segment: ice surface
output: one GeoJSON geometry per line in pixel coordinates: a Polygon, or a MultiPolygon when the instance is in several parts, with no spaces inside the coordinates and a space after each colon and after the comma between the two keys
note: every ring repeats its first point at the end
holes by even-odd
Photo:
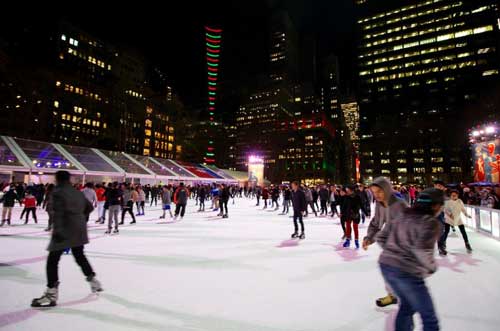
{"type": "MultiPolygon", "coordinates": [[[[377,309],[374,303],[376,298],[385,295],[383,282],[376,261],[381,250],[373,244],[368,251],[344,249],[340,246],[341,228],[337,219],[306,217],[306,240],[300,241],[288,239],[293,231],[291,218],[256,207],[254,202],[244,198],[229,205],[230,218],[225,221],[215,216],[215,212],[196,213],[193,201],[188,207],[186,217],[181,222],[159,221],[160,207],[146,209],[146,216],[138,217],[138,224],[122,226],[119,235],[104,236],[105,227],[89,222],[91,242],[86,248],[87,255],[105,290],[100,296],[90,295],[89,287],[71,256],[63,256],[60,265],[60,291],[59,306],[49,310],[34,310],[29,307],[32,298],[40,296],[45,288],[45,260],[48,235],[42,231],[46,224],[46,214],[39,209],[40,224],[22,225],[18,218],[21,209],[15,209],[14,226],[0,228],[0,329],[5,330],[161,330],[184,331],[202,330],[269,331],[305,330],[312,331],[348,331],[391,330],[397,307],[377,309]]],[[[500,242],[469,231],[474,253],[470,256],[466,254],[461,237],[451,235],[448,241],[450,255],[446,258],[438,258],[440,269],[428,282],[436,305],[443,330],[498,330],[500,324],[498,275],[500,271],[500,242]]],[[[360,231],[363,236],[367,226],[362,226],[360,231]]]]}

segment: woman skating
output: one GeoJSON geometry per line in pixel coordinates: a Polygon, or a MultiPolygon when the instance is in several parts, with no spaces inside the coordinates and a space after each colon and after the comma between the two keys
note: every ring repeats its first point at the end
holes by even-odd
{"type": "Polygon", "coordinates": [[[467,252],[471,254],[472,250],[463,222],[461,214],[463,213],[465,216],[470,218],[461,199],[459,199],[458,191],[455,190],[451,192],[450,199],[446,201],[444,206],[445,218],[445,228],[443,237],[444,247],[446,250],[446,241],[451,227],[453,226],[458,227],[460,231],[464,241],[467,252]]]}

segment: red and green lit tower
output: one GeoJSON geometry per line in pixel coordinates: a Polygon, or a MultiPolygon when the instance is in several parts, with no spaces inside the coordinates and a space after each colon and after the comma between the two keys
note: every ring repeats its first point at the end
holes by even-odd
{"type": "Polygon", "coordinates": [[[208,132],[208,146],[204,158],[204,162],[207,164],[215,164],[215,156],[216,152],[214,142],[216,102],[217,100],[218,78],[222,36],[222,29],[206,26],[205,27],[206,55],[207,64],[208,100],[209,125],[208,132]]]}

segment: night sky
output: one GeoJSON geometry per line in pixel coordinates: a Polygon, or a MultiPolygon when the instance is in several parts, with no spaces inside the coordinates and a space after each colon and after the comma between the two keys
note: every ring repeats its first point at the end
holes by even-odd
{"type": "Polygon", "coordinates": [[[35,7],[12,8],[13,15],[1,23],[3,37],[14,29],[19,29],[28,24],[38,24],[42,30],[46,22],[60,18],[65,18],[100,39],[122,46],[136,50],[167,74],[169,81],[184,103],[192,105],[203,101],[206,84],[203,25],[208,23],[221,26],[224,30],[221,70],[221,79],[243,83],[259,73],[265,73],[267,68],[269,32],[268,22],[271,9],[277,7],[287,9],[299,32],[318,37],[318,53],[320,57],[334,52],[340,56],[342,69],[340,77],[347,81],[352,77],[353,59],[353,0],[311,0],[267,1],[262,0],[220,1],[165,1],[161,7],[156,2],[140,1],[129,5],[124,2],[119,13],[115,7],[120,3],[107,4],[103,1],[98,2],[92,1],[78,2],[76,6],[69,2],[53,2],[35,7]]]}

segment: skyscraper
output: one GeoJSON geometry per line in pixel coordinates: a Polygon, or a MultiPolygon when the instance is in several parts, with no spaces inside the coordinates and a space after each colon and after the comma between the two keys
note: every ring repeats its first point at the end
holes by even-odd
{"type": "Polygon", "coordinates": [[[436,179],[460,182],[469,172],[468,164],[469,156],[466,147],[466,131],[476,115],[464,111],[469,103],[481,98],[482,93],[498,82],[500,65],[499,61],[500,21],[497,1],[491,0],[458,1],[446,0],[428,0],[396,1],[357,1],[359,14],[358,24],[359,30],[358,52],[361,144],[361,168],[364,179],[370,179],[381,174],[401,182],[429,182],[436,179]]]}
{"type": "Polygon", "coordinates": [[[215,164],[215,128],[212,127],[216,124],[215,118],[217,95],[219,64],[221,51],[222,29],[206,26],[205,27],[206,55],[207,64],[208,96],[209,129],[208,127],[208,144],[204,159],[204,163],[209,164],[215,164]]]}

